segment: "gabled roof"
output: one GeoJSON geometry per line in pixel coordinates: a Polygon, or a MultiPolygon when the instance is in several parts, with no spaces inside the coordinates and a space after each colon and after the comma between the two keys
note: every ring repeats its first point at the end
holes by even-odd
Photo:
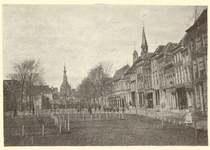
{"type": "Polygon", "coordinates": [[[191,31],[201,24],[207,21],[207,9],[203,10],[203,12],[201,14],[192,26],[186,30],[186,32],[190,32],[191,31]]]}
{"type": "Polygon", "coordinates": [[[177,46],[177,43],[175,43],[169,42],[163,49],[160,53],[161,56],[161,54],[165,54],[168,55],[166,54],[171,54],[172,50],[177,46]]]}
{"type": "Polygon", "coordinates": [[[148,53],[144,55],[143,59],[146,59],[152,57],[154,53],[148,53]]]}
{"type": "Polygon", "coordinates": [[[166,45],[159,45],[154,52],[154,54],[160,54],[163,49],[165,46],[166,45]]]}
{"type": "Polygon", "coordinates": [[[113,77],[112,81],[115,81],[119,79],[129,70],[130,66],[128,65],[125,66],[116,71],[113,77]]]}

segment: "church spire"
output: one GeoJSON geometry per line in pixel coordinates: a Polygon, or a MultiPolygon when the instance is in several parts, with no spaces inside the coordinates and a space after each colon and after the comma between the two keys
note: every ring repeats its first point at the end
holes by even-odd
{"type": "Polygon", "coordinates": [[[64,74],[66,74],[66,70],[65,63],[64,64],[64,74]]]}
{"type": "Polygon", "coordinates": [[[141,56],[142,56],[148,52],[148,47],[145,33],[144,27],[143,25],[142,39],[141,48],[142,52],[141,50],[141,56]]]}
{"type": "Polygon", "coordinates": [[[64,62],[64,72],[63,81],[67,81],[66,69],[65,64],[64,62]]]}

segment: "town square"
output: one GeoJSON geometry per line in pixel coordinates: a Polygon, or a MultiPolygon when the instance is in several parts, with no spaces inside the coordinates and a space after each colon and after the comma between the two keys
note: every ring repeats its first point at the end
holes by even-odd
{"type": "Polygon", "coordinates": [[[151,5],[11,5],[3,4],[2,9],[2,22],[3,32],[2,36],[3,54],[3,124],[4,146],[132,146],[208,146],[208,111],[207,50],[208,44],[207,21],[208,7],[203,5],[196,6],[190,5],[177,6],[151,5]]]}

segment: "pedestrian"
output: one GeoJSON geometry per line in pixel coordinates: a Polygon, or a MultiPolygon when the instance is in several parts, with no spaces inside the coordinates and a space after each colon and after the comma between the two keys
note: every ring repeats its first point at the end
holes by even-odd
{"type": "Polygon", "coordinates": [[[184,119],[184,122],[186,126],[191,125],[193,123],[192,120],[192,111],[190,106],[188,109],[186,109],[182,119],[184,119]]]}
{"type": "Polygon", "coordinates": [[[90,114],[91,115],[92,114],[92,110],[90,106],[89,104],[88,111],[90,114]]]}
{"type": "Polygon", "coordinates": [[[117,107],[116,111],[119,113],[119,108],[117,107]]]}
{"type": "Polygon", "coordinates": [[[99,112],[101,108],[101,107],[100,103],[99,106],[99,112]]]}

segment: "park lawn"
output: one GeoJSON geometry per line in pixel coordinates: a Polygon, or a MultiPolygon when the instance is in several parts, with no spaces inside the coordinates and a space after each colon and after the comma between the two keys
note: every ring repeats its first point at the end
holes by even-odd
{"type": "Polygon", "coordinates": [[[105,120],[105,117],[101,116],[101,121],[97,120],[97,118],[93,118],[93,122],[88,119],[84,122],[81,119],[77,121],[70,121],[70,129],[69,133],[66,129],[62,129],[62,134],[59,134],[59,129],[55,126],[54,121],[49,117],[45,117],[45,122],[46,130],[45,136],[41,136],[41,129],[40,125],[35,124],[32,122],[37,122],[35,117],[29,120],[33,120],[30,124],[36,126],[35,131],[27,133],[26,137],[21,137],[21,135],[13,135],[10,131],[12,130],[6,130],[5,135],[5,146],[9,146],[22,145],[31,146],[31,138],[33,135],[33,145],[40,146],[151,146],[149,145],[158,146],[162,146],[166,145],[170,146],[176,145],[180,146],[191,145],[208,145],[208,141],[206,140],[201,141],[194,138],[194,129],[186,126],[165,122],[163,128],[161,125],[161,121],[156,119],[151,118],[147,118],[143,116],[135,115],[125,115],[125,119],[123,120],[109,118],[109,120],[105,120]]]}

